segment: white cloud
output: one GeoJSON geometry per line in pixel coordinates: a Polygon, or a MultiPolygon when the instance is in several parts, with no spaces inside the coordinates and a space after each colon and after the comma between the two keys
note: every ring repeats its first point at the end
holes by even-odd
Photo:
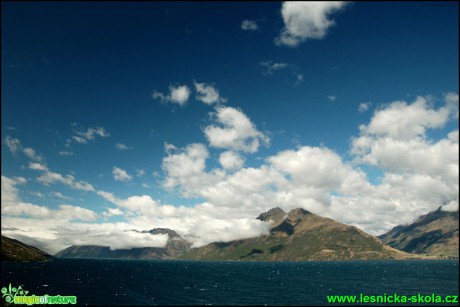
{"type": "Polygon", "coordinates": [[[445,100],[446,106],[449,110],[450,114],[452,115],[454,119],[459,119],[459,95],[456,93],[450,92],[445,95],[445,100]]]}
{"type": "Polygon", "coordinates": [[[120,143],[116,143],[115,146],[117,149],[122,150],[128,150],[132,149],[132,146],[128,146],[124,144],[120,143]]]}
{"type": "Polygon", "coordinates": [[[347,5],[347,2],[337,1],[319,2],[321,1],[295,2],[291,2],[287,1],[282,4],[281,12],[284,23],[284,27],[280,34],[280,36],[275,39],[276,45],[285,45],[293,47],[309,39],[321,39],[326,35],[327,31],[335,22],[329,19],[331,14],[343,8],[347,5]]]}
{"type": "Polygon", "coordinates": [[[125,223],[96,223],[72,221],[56,218],[45,219],[40,219],[40,224],[38,219],[32,218],[27,219],[14,217],[6,217],[2,219],[2,234],[20,240],[26,244],[30,244],[52,254],[57,252],[72,245],[97,245],[110,247],[111,250],[118,249],[126,249],[148,247],[164,247],[169,239],[167,234],[154,235],[132,231],[132,225],[125,223]],[[18,227],[13,227],[13,225],[21,225],[18,227]],[[10,230],[16,228],[18,230],[10,230]]]}
{"type": "Polygon", "coordinates": [[[167,154],[171,154],[171,152],[177,150],[177,147],[175,145],[165,142],[164,145],[164,149],[167,154]]]}
{"type": "Polygon", "coordinates": [[[243,20],[241,24],[241,29],[247,31],[254,31],[258,30],[258,25],[256,21],[252,20],[245,19],[247,20],[243,20]]]}
{"type": "Polygon", "coordinates": [[[29,147],[23,148],[20,141],[17,139],[6,136],[5,139],[5,143],[11,152],[14,154],[19,150],[30,159],[34,160],[38,162],[43,162],[43,158],[41,155],[37,154],[35,150],[34,149],[29,147]]]}
{"type": "Polygon", "coordinates": [[[459,211],[459,202],[457,201],[450,201],[450,202],[440,208],[444,211],[452,212],[459,211]]]}
{"type": "Polygon", "coordinates": [[[136,176],[140,177],[145,175],[146,171],[145,173],[145,170],[141,169],[136,171],[136,176]]]}
{"type": "Polygon", "coordinates": [[[48,208],[31,204],[23,202],[20,198],[18,188],[17,190],[16,185],[20,185],[25,183],[24,178],[11,178],[1,175],[1,209],[2,215],[11,215],[15,216],[20,215],[27,215],[36,217],[40,217],[48,215],[50,211],[48,208]]]}
{"type": "Polygon", "coordinates": [[[31,159],[40,162],[42,162],[43,158],[35,152],[35,150],[31,148],[24,148],[23,151],[24,154],[31,159]]]}
{"type": "Polygon", "coordinates": [[[109,209],[105,212],[103,212],[103,215],[108,217],[113,216],[120,216],[124,215],[123,211],[122,211],[118,208],[107,208],[109,209]]]}
{"type": "Polygon", "coordinates": [[[285,63],[281,62],[282,63],[275,63],[271,61],[264,61],[266,62],[261,62],[258,64],[266,69],[263,71],[263,75],[273,75],[276,71],[287,68],[289,64],[285,63]]]}
{"type": "Polygon", "coordinates": [[[39,163],[33,163],[29,162],[29,169],[41,171],[43,172],[37,179],[37,181],[43,184],[48,186],[55,183],[61,183],[74,189],[85,191],[95,191],[94,187],[90,184],[84,181],[77,181],[74,176],[70,175],[64,175],[50,171],[47,166],[39,163]]]}
{"type": "Polygon", "coordinates": [[[175,87],[171,86],[170,89],[170,93],[171,101],[180,105],[184,105],[187,101],[190,95],[190,90],[188,86],[182,85],[184,86],[179,86],[175,87]]]}
{"type": "Polygon", "coordinates": [[[424,97],[419,97],[412,103],[408,103],[404,101],[397,101],[390,104],[382,109],[376,111],[369,125],[360,126],[361,134],[365,135],[386,136],[394,139],[407,140],[413,139],[417,137],[424,137],[426,129],[431,128],[440,128],[444,126],[452,112],[452,111],[447,105],[436,110],[431,107],[428,98],[424,97]]]}
{"type": "Polygon", "coordinates": [[[59,152],[58,154],[62,156],[70,156],[74,155],[74,153],[69,151],[59,151],[59,152]]]}
{"type": "Polygon", "coordinates": [[[235,170],[239,169],[243,166],[244,162],[244,160],[238,153],[231,151],[226,151],[222,153],[221,153],[219,157],[219,161],[223,168],[229,170],[235,170]]]}
{"type": "Polygon", "coordinates": [[[164,186],[169,189],[180,186],[185,196],[189,196],[193,195],[199,191],[199,188],[209,180],[204,174],[205,166],[205,162],[209,155],[207,148],[203,144],[195,143],[187,146],[184,150],[174,154],[170,154],[164,158],[162,166],[167,175],[164,186]]]}
{"type": "Polygon", "coordinates": [[[364,113],[364,112],[368,111],[372,103],[370,102],[366,102],[368,103],[360,103],[358,110],[360,113],[364,113]]]}
{"type": "Polygon", "coordinates": [[[88,143],[88,141],[94,140],[96,136],[103,137],[108,137],[111,135],[102,127],[98,127],[94,128],[89,128],[85,131],[75,131],[76,135],[72,136],[72,137],[75,141],[79,143],[84,144],[88,143]]]}
{"type": "Polygon", "coordinates": [[[29,162],[29,169],[36,170],[44,171],[48,171],[48,167],[45,165],[38,163],[29,162]]]}
{"type": "Polygon", "coordinates": [[[381,106],[367,123],[361,126],[360,134],[351,140],[350,151],[352,162],[345,161],[334,151],[325,147],[301,146],[295,149],[281,151],[269,157],[257,167],[244,167],[244,161],[239,152],[253,150],[252,139],[261,137],[259,132],[245,114],[234,108],[217,108],[214,118],[219,126],[209,126],[203,130],[211,146],[228,150],[217,155],[221,166],[207,171],[206,160],[215,158],[205,145],[197,143],[179,149],[166,142],[162,167],[166,176],[163,182],[165,189],[177,189],[185,198],[200,197],[202,202],[188,207],[164,204],[148,195],[136,195],[120,198],[110,192],[95,190],[89,183],[52,172],[42,163],[30,162],[28,168],[42,172],[38,180],[48,184],[60,182],[71,187],[94,192],[115,206],[102,213],[102,217],[122,216],[126,223],[97,223],[97,215],[90,210],[64,204],[57,210],[22,202],[17,188],[27,183],[23,177],[11,178],[2,176],[2,227],[21,229],[16,231],[2,229],[2,233],[26,239],[44,242],[49,251],[55,251],[73,244],[96,244],[118,248],[153,246],[164,246],[167,238],[134,234],[129,229],[146,230],[158,227],[174,228],[197,247],[215,241],[223,242],[267,234],[269,225],[253,219],[259,214],[278,205],[286,211],[297,207],[353,225],[373,234],[379,234],[399,224],[411,222],[416,218],[443,205],[443,210],[457,210],[459,201],[458,173],[459,133],[456,129],[436,140],[429,139],[430,132],[441,129],[450,121],[454,120],[459,106],[454,93],[448,93],[444,99],[445,105],[436,108],[427,98],[418,98],[412,103],[400,101],[381,106]],[[383,174],[371,184],[365,172],[360,169],[360,164],[376,166],[383,174]],[[215,141],[211,127],[225,130],[222,134],[232,136],[215,141]],[[64,212],[68,218],[61,221],[58,216],[64,212]]]}
{"type": "Polygon", "coordinates": [[[89,221],[93,221],[97,218],[97,214],[94,211],[80,207],[66,204],[64,204],[59,206],[59,208],[56,213],[56,217],[61,218],[63,218],[69,221],[75,220],[79,220],[88,222],[89,221]]]}
{"type": "Polygon", "coordinates": [[[192,247],[199,247],[214,242],[228,242],[239,239],[245,239],[269,234],[270,224],[254,219],[208,219],[196,224],[189,230],[195,237],[192,247]]]}
{"type": "Polygon", "coordinates": [[[152,95],[153,100],[154,99],[158,99],[162,102],[169,102],[179,104],[180,106],[184,106],[188,100],[191,93],[190,89],[188,86],[184,85],[172,86],[173,85],[169,86],[169,93],[168,95],[164,95],[164,94],[155,90],[152,95]]]}
{"type": "Polygon", "coordinates": [[[217,123],[221,126],[211,125],[205,128],[204,131],[206,137],[212,147],[220,148],[253,153],[257,151],[261,142],[268,145],[269,143],[269,138],[261,132],[257,130],[255,126],[245,114],[240,110],[230,107],[217,107],[215,116],[217,123]]]}
{"type": "Polygon", "coordinates": [[[92,221],[96,219],[97,215],[96,213],[90,210],[75,206],[69,205],[60,205],[58,210],[52,210],[46,207],[23,202],[20,197],[18,189],[15,186],[19,184],[24,184],[24,181],[19,178],[12,179],[2,175],[1,189],[2,187],[2,215],[16,216],[20,216],[57,218],[68,221],[73,220],[92,221]]]}
{"type": "Polygon", "coordinates": [[[12,138],[8,136],[5,137],[5,142],[10,151],[14,154],[16,151],[21,149],[22,147],[20,142],[18,139],[12,138]]]}
{"type": "Polygon", "coordinates": [[[63,195],[61,192],[51,192],[50,194],[55,197],[58,198],[66,200],[70,200],[72,198],[63,195]]]}
{"type": "Polygon", "coordinates": [[[132,176],[130,175],[124,170],[120,168],[114,166],[112,172],[115,180],[119,181],[123,181],[126,182],[132,180],[132,176]]]}
{"type": "Polygon", "coordinates": [[[333,95],[329,96],[328,95],[328,100],[332,102],[334,102],[335,101],[337,97],[333,95]]]}
{"type": "Polygon", "coordinates": [[[197,94],[196,99],[206,104],[211,105],[215,103],[226,102],[226,99],[222,98],[219,94],[218,90],[213,86],[205,83],[200,83],[194,82],[195,88],[197,92],[197,94]]]}

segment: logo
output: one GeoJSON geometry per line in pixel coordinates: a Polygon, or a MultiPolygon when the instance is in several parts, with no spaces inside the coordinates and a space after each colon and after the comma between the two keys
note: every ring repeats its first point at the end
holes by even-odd
{"type": "Polygon", "coordinates": [[[60,296],[62,295],[51,296],[47,294],[39,296],[35,295],[28,295],[29,291],[27,291],[20,286],[16,288],[17,287],[12,287],[10,282],[8,288],[4,286],[1,290],[2,296],[7,303],[22,304],[30,305],[37,304],[76,304],[77,300],[77,296],[60,296]]]}

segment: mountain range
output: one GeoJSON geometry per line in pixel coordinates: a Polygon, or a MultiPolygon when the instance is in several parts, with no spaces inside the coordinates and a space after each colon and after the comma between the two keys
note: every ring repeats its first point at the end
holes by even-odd
{"type": "MultiPolygon", "coordinates": [[[[385,259],[458,258],[459,243],[458,238],[458,212],[447,212],[440,209],[419,217],[413,224],[398,226],[378,237],[373,236],[354,226],[344,224],[299,208],[286,212],[279,208],[274,208],[257,216],[258,220],[269,222],[271,227],[268,235],[228,242],[216,242],[197,248],[191,248],[191,243],[180,236],[176,231],[165,228],[156,228],[146,231],[130,230],[154,235],[159,234],[168,234],[167,244],[164,248],[152,247],[113,250],[105,246],[87,245],[71,246],[57,253],[55,257],[76,258],[112,258],[135,259],[187,259],[194,260],[289,261],[326,260],[360,260],[385,259]]],[[[51,256],[35,248],[2,236],[2,260],[49,260],[51,256]]]]}

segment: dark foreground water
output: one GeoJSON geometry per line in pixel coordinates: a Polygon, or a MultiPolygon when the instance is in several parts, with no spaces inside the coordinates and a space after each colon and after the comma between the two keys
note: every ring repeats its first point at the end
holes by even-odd
{"type": "Polygon", "coordinates": [[[458,295],[459,277],[459,262],[450,260],[374,261],[295,262],[222,262],[176,261],[115,260],[79,259],[57,259],[40,263],[22,263],[2,262],[1,286],[20,286],[29,291],[29,295],[75,295],[79,305],[328,305],[326,295],[380,295],[396,293],[400,295],[458,295]]]}

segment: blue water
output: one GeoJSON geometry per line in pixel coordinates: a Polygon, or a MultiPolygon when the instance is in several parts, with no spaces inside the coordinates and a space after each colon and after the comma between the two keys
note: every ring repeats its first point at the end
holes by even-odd
{"type": "Polygon", "coordinates": [[[459,262],[454,260],[371,261],[293,262],[232,262],[119,260],[85,259],[56,259],[46,262],[36,263],[30,262],[24,263],[2,262],[1,286],[20,286],[34,295],[77,295],[77,303],[82,305],[328,305],[325,295],[379,295],[396,293],[400,295],[416,295],[420,293],[424,295],[458,295],[459,277],[459,262]]]}

